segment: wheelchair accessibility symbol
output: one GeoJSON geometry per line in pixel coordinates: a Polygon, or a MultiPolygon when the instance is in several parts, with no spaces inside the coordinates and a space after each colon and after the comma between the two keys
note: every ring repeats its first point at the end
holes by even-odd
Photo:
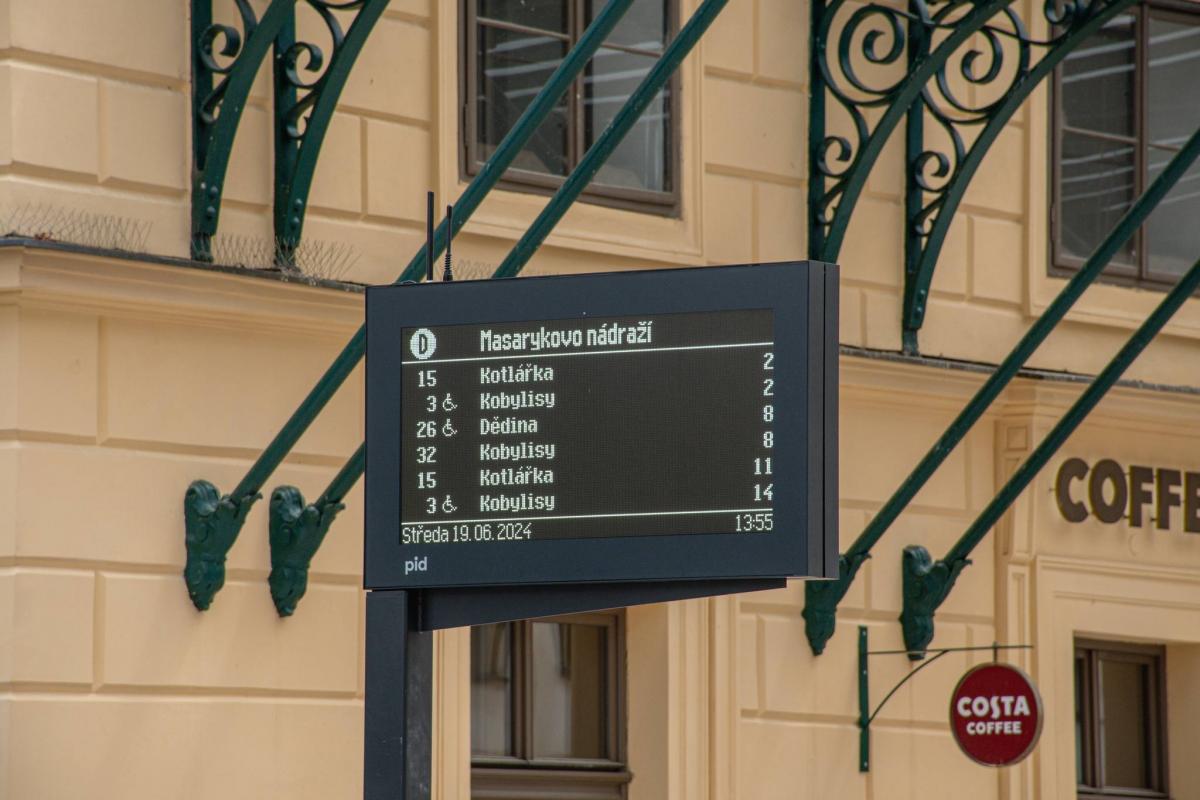
{"type": "Polygon", "coordinates": [[[410,349],[414,357],[420,360],[425,360],[431,357],[435,351],[437,342],[436,337],[432,331],[426,328],[420,328],[414,332],[410,340],[410,349]]]}

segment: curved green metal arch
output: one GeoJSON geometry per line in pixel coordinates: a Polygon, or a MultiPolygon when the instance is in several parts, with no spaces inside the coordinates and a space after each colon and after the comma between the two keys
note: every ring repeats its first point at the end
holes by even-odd
{"type": "MultiPolygon", "coordinates": [[[[326,72],[321,76],[319,85],[311,90],[319,94],[311,109],[303,134],[298,143],[286,135],[286,111],[280,104],[280,98],[286,94],[276,80],[276,177],[274,220],[278,248],[284,259],[288,258],[300,242],[310,189],[323,143],[336,107],[354,64],[373,29],[387,7],[389,0],[366,0],[340,44],[335,49],[326,72]]],[[[277,47],[277,59],[282,55],[277,47]]]]}
{"type": "MultiPolygon", "coordinates": [[[[935,221],[921,249],[919,241],[921,237],[910,218],[906,235],[910,244],[914,244],[921,254],[915,270],[906,275],[902,325],[907,348],[915,349],[916,335],[923,323],[926,309],[925,299],[928,295],[934,272],[954,216],[983,160],[1013,115],[1029,96],[1071,52],[1112,18],[1140,0],[1117,0],[1058,42],[1026,76],[1010,89],[972,145],[945,189],[935,221]]],[[[905,167],[909,186],[915,185],[915,164],[911,159],[905,167]]]]}
{"type": "MultiPolygon", "coordinates": [[[[296,0],[271,0],[270,5],[247,39],[228,75],[228,81],[216,121],[203,141],[193,142],[192,211],[192,256],[198,260],[211,261],[211,239],[217,230],[225,178],[235,137],[249,93],[259,68],[270,49],[278,33],[291,21],[296,0]]],[[[194,0],[192,5],[193,21],[193,49],[200,46],[197,20],[211,20],[211,0],[194,0]]],[[[204,86],[193,68],[193,106],[195,115],[204,86]]],[[[200,57],[193,53],[193,64],[200,57]]],[[[211,86],[211,73],[206,78],[211,86]]]]}
{"type": "MultiPolygon", "coordinates": [[[[956,23],[953,30],[926,58],[913,65],[886,111],[856,155],[853,164],[847,169],[832,223],[823,235],[816,235],[825,227],[813,216],[810,227],[814,247],[810,247],[811,258],[831,262],[837,261],[851,217],[868,178],[888,138],[919,96],[926,83],[945,65],[956,50],[983,27],[989,19],[1015,0],[984,0],[956,23]]],[[[811,108],[810,131],[824,131],[824,97],[814,99],[811,108]]],[[[810,181],[823,186],[824,180],[817,177],[814,160],[810,154],[810,181]]],[[[828,45],[813,41],[814,52],[828,45]]],[[[810,216],[818,212],[810,201],[810,216]]]]}

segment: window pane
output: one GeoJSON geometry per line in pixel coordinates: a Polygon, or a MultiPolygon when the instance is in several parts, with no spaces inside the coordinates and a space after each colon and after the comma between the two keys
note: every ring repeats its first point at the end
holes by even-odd
{"type": "Polygon", "coordinates": [[[1087,677],[1086,662],[1084,658],[1076,657],[1074,662],[1075,666],[1075,730],[1077,785],[1090,785],[1085,754],[1086,718],[1086,685],[1087,677]]]}
{"type": "Polygon", "coordinates": [[[513,681],[512,674],[512,626],[507,624],[472,627],[471,632],[471,737],[473,754],[498,756],[515,755],[512,738],[513,681]]]}
{"type": "MultiPolygon", "coordinates": [[[[611,43],[629,47],[635,47],[656,50],[661,50],[665,43],[667,32],[667,0],[634,0],[630,8],[607,39],[611,43]]],[[[588,20],[594,19],[607,4],[608,0],[587,0],[588,20]]]]}
{"type": "Polygon", "coordinates": [[[1147,105],[1148,134],[1151,143],[1179,146],[1200,127],[1200,81],[1195,80],[1200,71],[1200,24],[1153,18],[1149,22],[1149,67],[1147,105]]]}
{"type": "Polygon", "coordinates": [[[606,628],[594,625],[536,622],[532,624],[532,665],[533,745],[535,757],[586,758],[605,758],[609,755],[606,748],[607,671],[608,661],[606,628]]]}
{"type": "MultiPolygon", "coordinates": [[[[670,99],[668,86],[656,96],[598,173],[596,182],[611,186],[660,191],[671,191],[668,144],[670,127],[670,99]]],[[[633,54],[601,47],[588,69],[585,78],[584,104],[586,145],[590,147],[602,133],[656,61],[655,57],[633,54]]]]}
{"type": "Polygon", "coordinates": [[[567,4],[561,0],[478,0],[477,12],[480,16],[553,32],[566,33],[568,21],[567,4]]]}
{"type": "MultiPolygon", "coordinates": [[[[1111,231],[1132,202],[1135,182],[1135,147],[1131,145],[1070,133],[1063,133],[1060,169],[1060,237],[1063,253],[1081,259],[1087,258],[1111,231]]],[[[1114,258],[1114,263],[1133,264],[1133,242],[1130,241],[1114,258]]]]}
{"type": "MultiPolygon", "coordinates": [[[[1153,277],[1171,280],[1179,277],[1200,258],[1200,228],[1196,223],[1200,218],[1200,165],[1193,165],[1154,211],[1146,224],[1146,241],[1149,252],[1150,268],[1153,277]]],[[[1174,152],[1151,148],[1148,154],[1149,179],[1154,180],[1174,155],[1174,152]]]]}
{"type": "Polygon", "coordinates": [[[1136,52],[1135,41],[1136,21],[1132,15],[1122,15],[1110,21],[1065,59],[1061,81],[1063,114],[1066,125],[1115,135],[1130,136],[1135,135],[1134,98],[1136,52]]]}
{"type": "MultiPolygon", "coordinates": [[[[566,50],[566,43],[551,37],[519,33],[482,25],[479,30],[477,117],[481,160],[486,160],[560,63],[566,50]]],[[[556,175],[565,175],[567,171],[568,120],[564,99],[549,115],[514,162],[514,168],[556,175]]]]}
{"type": "Polygon", "coordinates": [[[1153,789],[1148,753],[1148,686],[1147,664],[1101,658],[1099,663],[1101,703],[1100,710],[1103,745],[1104,785],[1110,787],[1153,789]]]}

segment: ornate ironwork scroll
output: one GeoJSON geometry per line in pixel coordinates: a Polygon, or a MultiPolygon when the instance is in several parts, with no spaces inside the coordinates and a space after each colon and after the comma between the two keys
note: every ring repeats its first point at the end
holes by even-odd
{"type": "Polygon", "coordinates": [[[933,12],[925,0],[911,0],[908,11],[877,4],[859,6],[843,0],[813,3],[810,124],[809,253],[815,260],[836,261],[853,211],[888,137],[909,113],[927,83],[942,70],[953,54],[994,16],[1004,10],[1014,0],[951,0],[933,12]],[[828,133],[834,114],[849,121],[847,133],[828,133]]]}
{"type": "MultiPolygon", "coordinates": [[[[906,166],[906,261],[903,324],[905,349],[915,350],[933,273],[953,217],[982,159],[1019,106],[1075,47],[1135,0],[1046,0],[1040,11],[1054,34],[1044,41],[1031,38],[1020,18],[1004,6],[975,28],[982,44],[964,47],[964,38],[921,86],[918,100],[908,111],[906,166]],[[956,69],[962,85],[978,88],[986,99],[977,103],[961,97],[950,76],[956,69]],[[944,153],[927,144],[929,128],[947,135],[951,153],[944,153]]],[[[863,143],[877,136],[883,124],[868,129],[861,95],[832,90],[813,93],[814,152],[810,190],[810,248],[815,257],[835,259],[852,209],[853,191],[860,190],[873,163],[863,143]],[[827,93],[856,120],[854,140],[825,135],[825,101],[827,93]],[[836,173],[824,159],[835,152],[847,166],[836,173]]],[[[1025,352],[1050,331],[1058,319],[1040,320],[1000,367],[994,385],[979,393],[840,559],[839,579],[806,584],[806,632],[813,652],[820,655],[835,629],[837,608],[874,545],[1029,354],[1025,352]]],[[[858,46],[868,49],[887,35],[892,47],[865,62],[899,62],[897,25],[928,19],[928,35],[914,31],[908,36],[910,74],[948,45],[939,30],[956,29],[969,23],[961,5],[944,7],[937,16],[886,9],[875,12],[876,19],[892,20],[870,41],[862,34],[858,46]]],[[[832,24],[824,17],[837,12],[838,4],[814,8],[814,81],[829,74],[824,51],[832,24]]],[[[848,20],[839,35],[839,56],[844,59],[855,34],[848,20]]],[[[900,102],[895,85],[875,92],[876,104],[900,102]]],[[[1103,246],[1093,258],[1099,271],[1111,255],[1103,246]]],[[[1061,301],[1065,311],[1076,295],[1068,292],[1061,301]]],[[[917,561],[911,561],[913,580],[921,580],[917,561]]],[[[866,7],[855,12],[864,21],[868,14],[866,7]]],[[[1144,212],[1158,202],[1147,197],[1144,212]]]]}
{"type": "Polygon", "coordinates": [[[328,59],[320,44],[296,40],[294,22],[284,27],[275,38],[275,176],[274,227],[282,267],[292,266],[291,259],[300,241],[309,194],[319,155],[337,103],[353,66],[370,34],[388,4],[388,0],[303,0],[305,4],[316,12],[327,29],[331,44],[328,59]],[[343,29],[339,14],[357,11],[347,30],[343,29]]]}
{"type": "Polygon", "coordinates": [[[1045,0],[1040,12],[1053,34],[1045,40],[1032,37],[1019,15],[1007,8],[979,31],[980,45],[965,48],[941,68],[921,93],[920,112],[931,127],[942,132],[949,145],[939,148],[928,146],[928,137],[917,147],[911,147],[906,169],[910,202],[906,215],[906,267],[902,325],[905,351],[917,351],[917,334],[923,322],[933,275],[954,216],[982,161],[1016,110],[1074,48],[1136,0],[1045,0]],[[969,88],[984,100],[974,100],[962,90],[969,88]]]}
{"type": "Polygon", "coordinates": [[[260,20],[247,0],[234,0],[242,27],[213,22],[212,0],[191,0],[193,152],[191,250],[194,259],[212,261],[211,239],[216,232],[227,170],[235,136],[255,76],[277,34],[292,18],[295,0],[272,0],[260,20]]]}

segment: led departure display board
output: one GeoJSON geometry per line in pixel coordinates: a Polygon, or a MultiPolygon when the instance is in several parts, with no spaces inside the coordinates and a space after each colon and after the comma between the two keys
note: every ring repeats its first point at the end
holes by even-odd
{"type": "Polygon", "coordinates": [[[788,264],[411,285],[370,288],[367,303],[367,511],[366,584],[372,589],[836,574],[836,267],[817,263],[788,264]]]}

